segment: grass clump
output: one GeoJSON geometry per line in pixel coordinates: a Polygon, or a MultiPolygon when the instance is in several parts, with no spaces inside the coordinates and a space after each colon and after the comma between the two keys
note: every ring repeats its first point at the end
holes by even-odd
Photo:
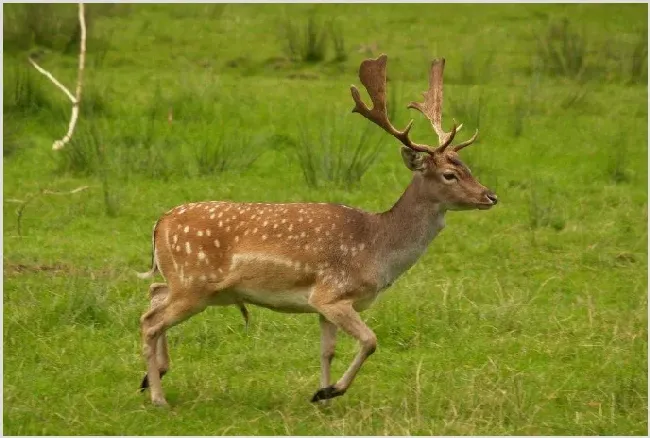
{"type": "Polygon", "coordinates": [[[637,33],[630,59],[630,82],[635,83],[648,83],[648,31],[647,27],[637,32],[637,33]]]}
{"type": "Polygon", "coordinates": [[[313,14],[308,16],[305,22],[300,24],[290,20],[285,20],[282,26],[282,34],[284,41],[285,51],[290,60],[308,63],[315,63],[325,60],[327,49],[327,30],[320,19],[313,14]]]}
{"type": "Polygon", "coordinates": [[[215,130],[211,123],[194,130],[194,136],[187,142],[194,153],[194,158],[197,169],[199,175],[216,175],[228,171],[246,169],[256,161],[263,152],[263,142],[261,137],[255,137],[247,130],[235,125],[220,126],[215,130]]]}
{"type": "Polygon", "coordinates": [[[568,18],[564,18],[558,21],[551,21],[543,34],[537,38],[537,53],[543,67],[548,74],[556,76],[562,76],[575,79],[581,77],[585,69],[587,54],[587,44],[585,35],[576,32],[568,18]]]}
{"type": "Polygon", "coordinates": [[[303,120],[300,124],[299,139],[294,145],[294,150],[296,155],[306,183],[311,187],[317,187],[326,182],[342,187],[350,188],[359,183],[363,176],[378,158],[382,141],[376,126],[368,123],[362,130],[358,125],[358,120],[352,120],[349,114],[341,115],[343,111],[329,112],[326,117],[318,119],[321,123],[316,123],[314,118],[308,122],[303,120]]]}
{"type": "Polygon", "coordinates": [[[286,56],[294,62],[311,63],[317,63],[326,61],[330,42],[334,51],[332,62],[339,63],[345,62],[348,58],[348,49],[346,45],[344,29],[336,19],[326,21],[311,13],[302,23],[287,19],[282,23],[281,37],[286,56]]]}

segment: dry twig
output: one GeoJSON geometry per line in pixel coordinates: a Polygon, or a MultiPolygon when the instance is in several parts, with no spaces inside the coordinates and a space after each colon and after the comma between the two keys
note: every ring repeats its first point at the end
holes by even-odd
{"type": "Polygon", "coordinates": [[[54,142],[52,146],[53,150],[60,150],[68,143],[74,131],[79,113],[79,107],[82,91],[83,75],[85,62],[86,44],[86,28],[84,8],[84,3],[79,3],[80,42],[80,49],[78,73],[76,90],[74,95],[49,72],[41,67],[30,56],[27,60],[41,73],[47,77],[52,83],[64,92],[72,103],[72,112],[67,133],[63,138],[54,142]]]}
{"type": "Polygon", "coordinates": [[[16,211],[17,217],[17,230],[18,236],[22,236],[21,229],[21,222],[24,210],[28,203],[29,203],[35,199],[39,196],[44,195],[61,195],[74,194],[82,191],[89,188],[89,186],[81,186],[69,191],[60,192],[47,189],[40,189],[37,193],[26,196],[28,197],[24,200],[14,199],[7,199],[4,201],[20,204],[16,211]]]}

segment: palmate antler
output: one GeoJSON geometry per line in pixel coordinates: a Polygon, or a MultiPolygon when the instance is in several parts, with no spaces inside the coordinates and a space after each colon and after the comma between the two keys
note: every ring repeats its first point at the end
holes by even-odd
{"type": "MultiPolygon", "coordinates": [[[[357,112],[381,127],[411,149],[420,152],[425,152],[431,154],[444,152],[451,143],[457,133],[463,125],[456,126],[455,120],[450,132],[446,132],[442,129],[443,75],[445,61],[443,58],[435,59],[432,63],[429,78],[429,89],[424,93],[425,101],[421,103],[412,102],[407,106],[418,110],[428,118],[439,138],[439,145],[435,148],[425,145],[413,143],[408,135],[414,121],[412,119],[403,131],[398,131],[390,122],[387,117],[385,92],[386,86],[386,68],[387,57],[384,53],[376,59],[369,59],[362,62],[359,71],[360,80],[368,92],[374,106],[370,110],[361,100],[358,89],[353,85],[351,89],[352,96],[356,104],[352,112],[357,112]]],[[[473,143],[477,139],[478,131],[468,140],[453,147],[456,152],[473,143]]]]}

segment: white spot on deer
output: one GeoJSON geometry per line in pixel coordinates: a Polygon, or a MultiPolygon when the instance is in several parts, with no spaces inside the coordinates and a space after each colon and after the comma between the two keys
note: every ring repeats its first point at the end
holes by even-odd
{"type": "Polygon", "coordinates": [[[300,237],[304,238],[305,236],[306,238],[306,231],[305,233],[304,231],[300,233],[300,237]]]}
{"type": "Polygon", "coordinates": [[[217,216],[219,218],[221,218],[223,216],[223,212],[221,210],[217,216]]]}
{"type": "Polygon", "coordinates": [[[222,274],[223,272],[222,268],[218,268],[218,273],[222,274]]]}
{"type": "Polygon", "coordinates": [[[178,235],[174,234],[176,235],[173,235],[173,244],[176,244],[178,240],[178,235]]]}
{"type": "Polygon", "coordinates": [[[250,230],[246,229],[244,232],[244,236],[247,236],[249,234],[250,230]]]}
{"type": "Polygon", "coordinates": [[[215,247],[219,248],[220,247],[220,243],[219,239],[215,239],[214,242],[215,247]]]}
{"type": "Polygon", "coordinates": [[[365,244],[363,243],[362,242],[359,246],[359,251],[363,251],[365,248],[365,244]]]}
{"type": "MultiPolygon", "coordinates": [[[[216,209],[215,208],[212,208],[208,210],[210,211],[208,212],[213,213],[216,209]]],[[[207,206],[206,209],[208,208],[207,206]]]]}
{"type": "Polygon", "coordinates": [[[345,245],[341,245],[340,248],[343,253],[343,254],[347,254],[348,250],[348,247],[345,245]]]}
{"type": "Polygon", "coordinates": [[[262,226],[266,227],[268,225],[268,221],[264,221],[262,225],[262,226]]]}
{"type": "Polygon", "coordinates": [[[185,246],[187,254],[190,254],[191,252],[191,248],[190,243],[188,240],[185,244],[185,246]]]}
{"type": "Polygon", "coordinates": [[[276,223],[273,225],[273,229],[277,229],[278,228],[278,224],[276,223]]]}
{"type": "Polygon", "coordinates": [[[303,218],[301,215],[298,219],[298,222],[301,223],[303,222],[303,218]]]}
{"type": "Polygon", "coordinates": [[[267,239],[267,235],[262,235],[262,239],[263,241],[267,239]]]}
{"type": "Polygon", "coordinates": [[[188,233],[189,229],[189,226],[185,226],[184,231],[186,233],[188,233]]]}
{"type": "Polygon", "coordinates": [[[309,249],[309,245],[307,244],[303,246],[304,250],[308,250],[309,249]]]}
{"type": "Polygon", "coordinates": [[[235,236],[234,239],[235,243],[238,243],[239,241],[239,236],[235,236]]]}
{"type": "Polygon", "coordinates": [[[222,227],[223,225],[223,221],[219,221],[218,223],[218,227],[222,227]]]}
{"type": "Polygon", "coordinates": [[[196,234],[198,237],[202,237],[203,235],[203,231],[199,230],[199,232],[198,230],[196,234]]]}
{"type": "Polygon", "coordinates": [[[230,226],[227,226],[225,230],[227,232],[229,232],[231,228],[230,226]]]}
{"type": "Polygon", "coordinates": [[[175,248],[177,252],[180,252],[180,248],[181,250],[180,246],[176,246],[176,248],[175,248]]]}
{"type": "Polygon", "coordinates": [[[308,220],[309,221],[307,222],[311,224],[313,221],[313,219],[311,218],[308,220]]]}
{"type": "Polygon", "coordinates": [[[206,258],[206,254],[201,250],[200,250],[197,255],[198,259],[200,260],[204,260],[206,258]]]}
{"type": "Polygon", "coordinates": [[[288,228],[288,231],[292,231],[293,229],[293,224],[290,224],[288,228]]]}
{"type": "Polygon", "coordinates": [[[205,234],[206,232],[206,236],[210,237],[211,235],[211,231],[210,229],[206,229],[205,234]]]}
{"type": "Polygon", "coordinates": [[[252,234],[256,234],[258,230],[258,228],[254,228],[252,232],[252,234]]]}
{"type": "Polygon", "coordinates": [[[281,222],[283,224],[285,224],[287,221],[287,219],[282,219],[281,222]]]}
{"type": "Polygon", "coordinates": [[[276,234],[277,239],[278,238],[280,238],[284,235],[281,233],[280,233],[276,234]]]}
{"type": "Polygon", "coordinates": [[[325,231],[325,235],[329,237],[331,234],[329,231],[325,231]]]}
{"type": "Polygon", "coordinates": [[[336,227],[336,224],[334,223],[332,223],[331,228],[333,231],[336,227]]]}
{"type": "Polygon", "coordinates": [[[320,225],[319,227],[317,227],[314,229],[316,233],[319,233],[321,229],[320,225]]]}

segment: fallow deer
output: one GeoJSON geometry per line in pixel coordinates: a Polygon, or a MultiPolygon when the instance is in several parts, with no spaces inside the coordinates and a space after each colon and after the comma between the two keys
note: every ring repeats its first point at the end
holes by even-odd
{"type": "Polygon", "coordinates": [[[347,391],[363,363],[376,349],[377,337],[358,315],[373,303],[378,295],[414,264],[444,226],[445,213],[449,210],[488,209],[497,203],[496,195],[478,182],[459,158],[458,152],[475,141],[478,131],[468,140],[456,145],[451,144],[460,127],[454,124],[449,132],[444,131],[441,124],[444,59],[435,59],[431,65],[428,91],[424,93],[424,102],[408,104],[428,117],[438,137],[438,145],[433,147],[411,141],[409,133],[413,120],[400,132],[388,120],[386,108],[386,55],[361,62],[359,76],[372,101],[372,110],[364,104],[356,87],[350,87],[356,112],[378,125],[403,144],[401,151],[404,164],[413,172],[412,181],[391,209],[382,213],[372,213],[339,204],[319,203],[240,203],[221,201],[188,203],[171,209],[158,220],[153,230],[152,269],[141,278],[151,278],[158,270],[167,283],[155,283],[150,287],[151,307],[141,318],[143,350],[147,365],[143,388],[149,385],[153,404],[166,405],[160,378],[168,367],[166,330],[212,305],[222,306],[235,305],[245,310],[244,304],[253,304],[281,312],[319,314],[321,330],[321,369],[320,388],[312,397],[312,402],[340,396],[347,391]],[[335,384],[330,385],[330,368],[338,328],[358,340],[361,348],[344,374],[335,384]]]}

